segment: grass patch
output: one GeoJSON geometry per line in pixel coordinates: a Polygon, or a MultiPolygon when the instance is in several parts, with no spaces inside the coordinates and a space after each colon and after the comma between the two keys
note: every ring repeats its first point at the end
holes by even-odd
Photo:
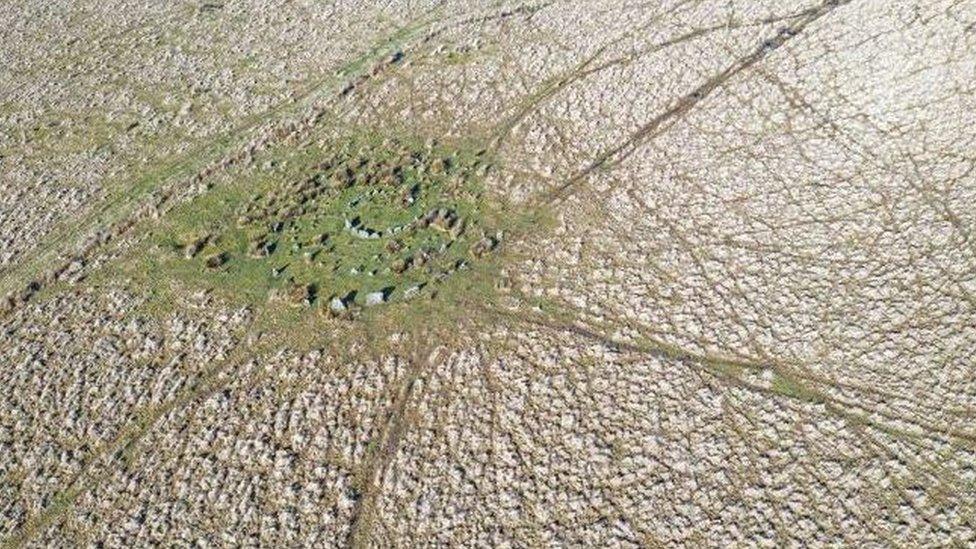
{"type": "Polygon", "coordinates": [[[776,372],[771,384],[771,390],[778,394],[799,400],[814,403],[820,403],[824,400],[822,395],[816,391],[807,387],[799,381],[793,378],[776,372]]]}
{"type": "Polygon", "coordinates": [[[503,235],[497,231],[502,215],[485,202],[480,179],[491,165],[486,152],[475,143],[438,144],[415,137],[357,131],[300,145],[286,144],[260,155],[252,168],[234,170],[214,189],[172,210],[116,272],[101,276],[123,276],[148,291],[151,311],[158,315],[186,301],[194,292],[209,291],[231,305],[248,305],[263,313],[269,329],[305,323],[308,316],[372,318],[374,310],[387,310],[398,304],[411,304],[397,310],[410,311],[441,296],[492,292],[492,282],[485,279],[491,254],[503,235]]]}

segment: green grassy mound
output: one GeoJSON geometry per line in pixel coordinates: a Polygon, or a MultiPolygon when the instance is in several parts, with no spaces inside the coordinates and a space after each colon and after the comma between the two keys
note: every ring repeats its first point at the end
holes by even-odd
{"type": "Polygon", "coordinates": [[[199,285],[225,289],[251,302],[267,302],[322,309],[333,314],[351,314],[359,308],[435,295],[437,286],[491,251],[499,238],[483,224],[478,180],[487,167],[483,152],[439,146],[414,140],[357,136],[342,142],[311,145],[290,153],[286,159],[273,158],[248,178],[212,191],[175,211],[167,221],[168,229],[156,235],[156,253],[147,269],[199,285]]]}

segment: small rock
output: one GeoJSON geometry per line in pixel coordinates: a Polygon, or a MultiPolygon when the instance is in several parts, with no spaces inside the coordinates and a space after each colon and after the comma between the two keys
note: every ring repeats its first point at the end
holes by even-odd
{"type": "Polygon", "coordinates": [[[365,302],[366,307],[373,306],[381,304],[385,301],[382,292],[373,292],[366,295],[365,302]]]}
{"type": "Polygon", "coordinates": [[[427,214],[423,216],[416,219],[416,224],[419,228],[423,229],[427,228],[436,216],[436,210],[430,210],[427,214]]]}
{"type": "Polygon", "coordinates": [[[415,202],[417,193],[419,192],[419,185],[414,184],[411,188],[405,189],[401,197],[401,204],[405,207],[412,205],[415,202]]]}
{"type": "Polygon", "coordinates": [[[451,210],[442,207],[440,210],[431,210],[436,213],[432,216],[429,212],[427,218],[430,226],[438,230],[445,232],[449,231],[454,225],[457,219],[456,214],[451,210]]]}
{"type": "Polygon", "coordinates": [[[494,238],[489,236],[485,236],[474,244],[471,248],[470,252],[475,258],[479,258],[491,251],[497,246],[498,241],[494,238]]]}
{"type": "Polygon", "coordinates": [[[210,235],[206,235],[186,245],[184,249],[184,255],[187,259],[191,259],[197,255],[205,246],[210,241],[210,235]]]}
{"type": "Polygon", "coordinates": [[[209,257],[206,262],[206,267],[209,269],[216,269],[220,267],[226,263],[229,259],[229,254],[226,252],[220,252],[209,257]]]}
{"type": "Polygon", "coordinates": [[[406,300],[412,299],[419,295],[419,293],[424,286],[424,284],[419,284],[406,289],[403,294],[403,298],[406,300]]]}
{"type": "Polygon", "coordinates": [[[330,315],[334,317],[342,315],[348,315],[352,312],[350,305],[354,302],[356,295],[356,291],[351,291],[344,296],[334,295],[330,298],[328,311],[330,315]]]}
{"type": "Polygon", "coordinates": [[[289,292],[289,300],[291,304],[295,306],[306,305],[306,306],[311,305],[315,298],[316,288],[314,284],[295,284],[289,292]]]}
{"type": "Polygon", "coordinates": [[[250,255],[260,258],[269,256],[273,253],[277,244],[274,242],[263,239],[259,239],[252,242],[250,249],[250,255]]]}
{"type": "Polygon", "coordinates": [[[392,292],[392,288],[387,288],[380,291],[370,293],[365,296],[364,305],[368,307],[374,306],[382,304],[386,302],[389,294],[392,292]]]}
{"type": "Polygon", "coordinates": [[[83,259],[79,258],[70,263],[59,276],[59,280],[65,280],[72,284],[79,282],[80,280],[84,278],[83,271],[85,264],[83,259]]]}
{"type": "Polygon", "coordinates": [[[466,222],[464,218],[458,218],[450,230],[450,234],[451,238],[456,240],[458,238],[462,235],[465,229],[466,222]]]}

